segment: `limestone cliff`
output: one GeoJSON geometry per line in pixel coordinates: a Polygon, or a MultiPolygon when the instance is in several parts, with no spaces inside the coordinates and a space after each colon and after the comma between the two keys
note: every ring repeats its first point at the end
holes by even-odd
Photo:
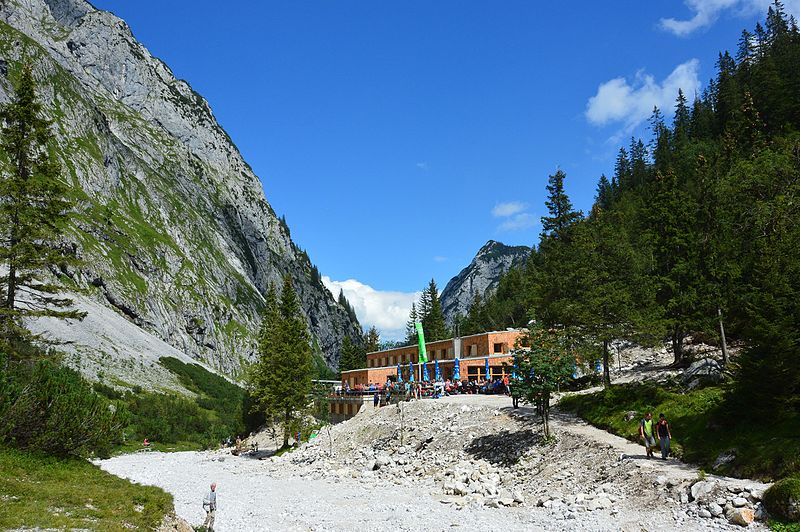
{"type": "Polygon", "coordinates": [[[441,297],[442,308],[447,322],[451,327],[456,315],[466,315],[476,293],[485,298],[494,292],[502,275],[512,268],[523,265],[531,253],[531,248],[524,246],[508,246],[490,239],[478,252],[469,265],[449,281],[442,292],[441,297]]]}
{"type": "Polygon", "coordinates": [[[264,197],[262,185],[215,118],[207,101],[138,42],[124,21],[81,0],[0,0],[0,101],[8,101],[14,70],[22,60],[32,64],[42,99],[58,140],[58,156],[78,204],[78,213],[70,237],[86,265],[70,274],[79,286],[89,287],[89,298],[124,316],[128,323],[224,373],[237,374],[242,361],[252,357],[263,297],[270,283],[278,285],[286,272],[293,278],[317,345],[329,364],[335,368],[344,334],[360,335],[358,327],[324,287],[307,254],[291,240],[289,231],[264,197]]]}

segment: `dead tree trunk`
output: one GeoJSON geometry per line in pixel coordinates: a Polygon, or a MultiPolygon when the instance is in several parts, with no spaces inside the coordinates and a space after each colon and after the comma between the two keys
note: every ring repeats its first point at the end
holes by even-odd
{"type": "Polygon", "coordinates": [[[719,306],[717,309],[718,319],[718,323],[720,335],[722,354],[723,359],[722,362],[723,367],[727,366],[729,360],[726,339],[722,316],[721,308],[719,306]]]}

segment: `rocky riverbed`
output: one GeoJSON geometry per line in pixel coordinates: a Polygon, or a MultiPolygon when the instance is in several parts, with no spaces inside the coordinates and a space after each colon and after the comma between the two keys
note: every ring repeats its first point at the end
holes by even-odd
{"type": "Polygon", "coordinates": [[[202,523],[201,499],[210,481],[219,483],[218,530],[354,530],[358,529],[443,530],[469,526],[485,530],[708,530],[740,529],[737,521],[759,529],[761,484],[717,477],[699,478],[696,470],[674,461],[648,461],[611,435],[567,418],[554,420],[555,442],[543,442],[538,424],[528,410],[511,411],[505,399],[470,396],[421,401],[364,412],[349,421],[335,426],[292,453],[261,460],[244,456],[235,457],[226,452],[127,455],[101,462],[102,468],[135,481],[158,485],[175,495],[177,514],[195,525],[202,523]]]}

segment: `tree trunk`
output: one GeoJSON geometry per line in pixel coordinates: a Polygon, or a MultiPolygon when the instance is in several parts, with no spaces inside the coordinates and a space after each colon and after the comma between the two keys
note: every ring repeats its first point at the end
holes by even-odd
{"type": "Polygon", "coordinates": [[[725,333],[722,316],[721,308],[719,306],[717,309],[719,330],[721,343],[722,355],[723,358],[722,363],[723,367],[727,366],[729,360],[725,333]]]}
{"type": "Polygon", "coordinates": [[[5,307],[9,310],[8,318],[10,319],[11,311],[13,311],[15,304],[16,282],[16,266],[13,260],[9,264],[8,279],[6,289],[7,290],[6,295],[5,307]]]}
{"type": "Polygon", "coordinates": [[[672,335],[672,344],[674,356],[674,366],[681,366],[685,364],[685,359],[683,342],[685,334],[677,328],[675,328],[672,335]]]}
{"type": "Polygon", "coordinates": [[[284,419],[283,430],[283,448],[288,448],[289,434],[290,417],[290,413],[286,410],[284,419]]]}
{"type": "Polygon", "coordinates": [[[603,377],[605,386],[610,386],[611,382],[610,375],[609,346],[608,340],[604,340],[603,345],[603,377]]]}
{"type": "Polygon", "coordinates": [[[544,394],[540,401],[540,413],[542,420],[545,439],[550,439],[549,420],[549,395],[544,394]]]}

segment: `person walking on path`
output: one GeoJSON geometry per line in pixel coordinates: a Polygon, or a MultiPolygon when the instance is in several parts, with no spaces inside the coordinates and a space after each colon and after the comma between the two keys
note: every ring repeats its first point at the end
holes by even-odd
{"type": "Polygon", "coordinates": [[[216,483],[212,483],[210,486],[210,492],[205,497],[203,501],[203,507],[206,512],[206,518],[203,525],[208,532],[213,532],[214,528],[215,515],[217,506],[216,497],[216,483]]]}
{"type": "Polygon", "coordinates": [[[373,396],[373,404],[374,408],[378,408],[380,402],[379,393],[380,392],[376,391],[375,392],[373,396]]]}
{"type": "Polygon", "coordinates": [[[670,443],[672,438],[669,424],[663,413],[660,413],[657,425],[657,434],[660,442],[662,459],[666,460],[670,451],[670,443]]]}
{"type": "Polygon", "coordinates": [[[646,412],[644,419],[641,420],[639,428],[640,436],[643,439],[646,450],[646,455],[648,459],[653,457],[653,453],[652,448],[656,446],[654,427],[654,423],[651,412],[646,412]]]}

